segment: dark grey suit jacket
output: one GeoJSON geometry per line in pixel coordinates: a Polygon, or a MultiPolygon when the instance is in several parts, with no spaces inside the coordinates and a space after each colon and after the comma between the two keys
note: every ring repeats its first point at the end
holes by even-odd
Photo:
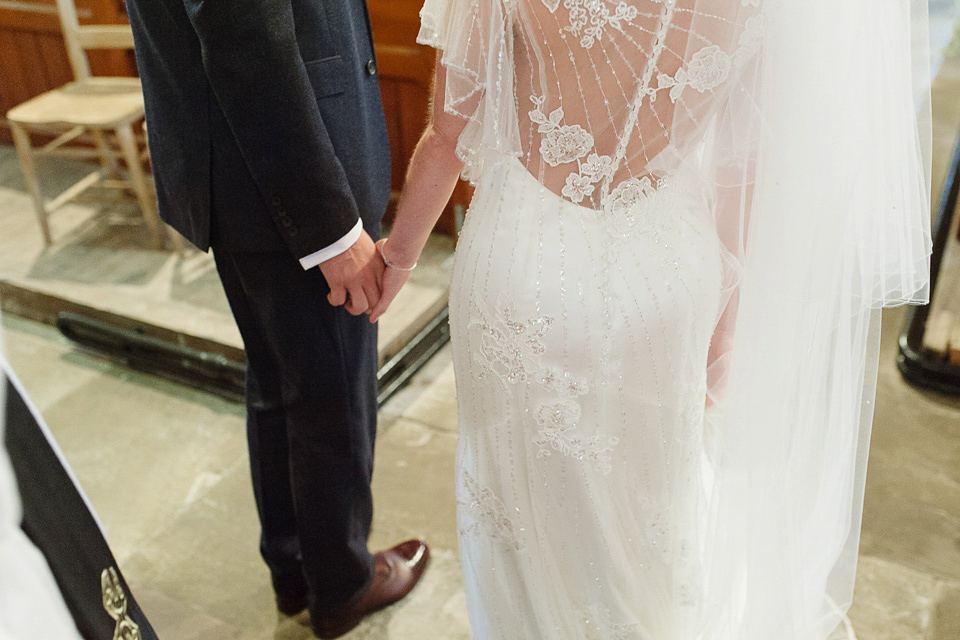
{"type": "Polygon", "coordinates": [[[343,237],[361,217],[368,233],[377,238],[390,187],[389,149],[379,92],[369,20],[364,0],[127,0],[145,98],[151,157],[155,174],[161,216],[196,246],[247,252],[287,248],[299,259],[343,237]]]}

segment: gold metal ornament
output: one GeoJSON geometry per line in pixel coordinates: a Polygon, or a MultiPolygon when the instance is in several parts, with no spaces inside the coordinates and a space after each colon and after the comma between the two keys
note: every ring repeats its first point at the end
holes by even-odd
{"type": "Polygon", "coordinates": [[[128,601],[116,571],[112,566],[103,570],[101,574],[101,582],[104,608],[116,622],[113,640],[142,640],[142,636],[138,626],[127,614],[128,601]]]}

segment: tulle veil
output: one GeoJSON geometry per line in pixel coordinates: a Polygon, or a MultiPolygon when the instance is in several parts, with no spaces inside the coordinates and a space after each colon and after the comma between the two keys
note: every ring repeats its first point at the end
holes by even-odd
{"type": "MultiPolygon", "coordinates": [[[[598,141],[612,129],[621,137],[607,155],[613,163],[589,190],[597,209],[606,207],[618,181],[680,170],[697,178],[710,202],[718,239],[724,246],[724,304],[718,311],[710,364],[703,456],[704,500],[698,551],[702,575],[690,640],[822,640],[844,627],[853,592],[876,379],[881,307],[926,302],[929,294],[929,102],[914,102],[930,84],[927,43],[916,35],[926,23],[926,3],[912,0],[624,0],[426,0],[420,41],[441,49],[446,73],[445,109],[470,120],[458,147],[471,179],[497,163],[522,156],[531,83],[545,96],[562,94],[562,80],[541,72],[533,83],[515,73],[515,42],[533,32],[537,11],[568,12],[590,60],[594,46],[645,48],[661,59],[618,93],[624,109],[611,111],[610,121],[592,120],[583,126],[598,141]],[[630,33],[626,17],[650,15],[649,25],[630,33]],[[642,131],[651,118],[660,125],[654,134],[642,131]],[[666,15],[674,23],[654,34],[666,15]]],[[[530,57],[543,69],[547,48],[530,57]]],[[[551,179],[546,165],[538,177],[546,184],[551,179]]]]}

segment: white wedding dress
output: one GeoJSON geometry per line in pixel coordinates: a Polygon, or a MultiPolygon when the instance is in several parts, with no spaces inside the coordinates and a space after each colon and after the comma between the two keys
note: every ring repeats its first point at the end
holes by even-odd
{"type": "Polygon", "coordinates": [[[857,267],[845,270],[848,240],[811,242],[810,266],[789,247],[824,233],[821,223],[845,224],[833,207],[776,232],[798,199],[790,181],[804,160],[794,159],[781,176],[775,158],[764,165],[765,137],[784,115],[762,109],[764,62],[776,58],[761,0],[427,0],[420,40],[442,49],[446,74],[445,108],[468,119],[459,148],[476,191],[458,243],[449,304],[461,430],[456,479],[460,546],[473,636],[479,640],[822,640],[839,624],[850,598],[869,421],[871,306],[923,298],[924,277],[911,269],[924,264],[929,238],[916,204],[925,198],[912,113],[896,124],[913,157],[891,161],[907,195],[893,197],[880,251],[857,239],[857,267]],[[872,293],[883,279],[881,300],[823,284],[849,272],[851,280],[872,293]],[[890,259],[890,235],[907,248],[890,259]],[[783,293],[768,271],[782,266],[783,293]]]}
{"type": "Polygon", "coordinates": [[[461,430],[457,484],[460,542],[471,600],[483,604],[472,612],[477,638],[684,638],[686,607],[694,604],[698,511],[704,504],[700,462],[708,348],[720,301],[720,256],[705,203],[682,184],[665,184],[636,212],[644,226],[625,235],[613,219],[561,199],[540,186],[520,163],[508,163],[481,178],[458,248],[450,304],[461,430]]]}

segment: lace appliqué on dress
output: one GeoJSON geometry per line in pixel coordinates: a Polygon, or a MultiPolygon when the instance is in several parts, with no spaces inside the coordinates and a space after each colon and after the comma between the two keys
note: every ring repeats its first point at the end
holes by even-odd
{"type": "MultiPolygon", "coordinates": [[[[681,205],[675,193],[676,189],[669,177],[659,179],[655,182],[649,177],[629,179],[617,185],[603,203],[603,214],[609,232],[614,243],[628,242],[642,235],[650,235],[659,244],[667,234],[667,230],[681,213],[681,205]]],[[[610,245],[608,250],[613,251],[615,246],[610,245]]]]}
{"type": "Polygon", "coordinates": [[[547,116],[543,111],[545,97],[531,96],[531,100],[536,107],[528,113],[532,122],[539,125],[537,131],[543,134],[540,149],[541,157],[551,166],[557,166],[575,161],[587,155],[594,145],[594,137],[579,125],[562,125],[564,113],[562,108],[557,108],[547,116]]]}
{"type": "Polygon", "coordinates": [[[537,436],[533,441],[538,447],[538,459],[550,455],[554,450],[564,456],[593,463],[604,474],[611,472],[611,452],[620,440],[615,437],[598,435],[586,436],[576,431],[581,419],[582,410],[577,398],[588,393],[588,385],[585,378],[577,377],[556,368],[543,369],[539,377],[544,390],[557,393],[558,397],[556,401],[541,403],[535,412],[534,418],[538,427],[537,436]]]}
{"type": "Polygon", "coordinates": [[[748,19],[744,26],[744,30],[740,37],[738,44],[739,46],[734,56],[736,62],[740,62],[756,52],[761,48],[765,29],[765,19],[763,14],[757,14],[748,19]]]}
{"type": "Polygon", "coordinates": [[[577,124],[571,125],[563,125],[564,111],[559,107],[546,116],[543,110],[545,98],[541,96],[531,96],[535,108],[528,113],[532,122],[538,125],[538,132],[544,134],[541,141],[540,152],[541,156],[546,163],[554,167],[576,161],[578,165],[578,172],[569,175],[561,192],[564,197],[575,203],[579,203],[592,196],[598,183],[613,176],[615,169],[612,157],[591,153],[595,143],[593,136],[577,124]],[[580,160],[586,156],[585,162],[580,160]]]}
{"type": "Polygon", "coordinates": [[[616,216],[626,215],[629,211],[645,203],[649,197],[657,190],[649,177],[633,178],[620,183],[612,190],[604,207],[606,211],[616,216]]]}
{"type": "MultiPolygon", "coordinates": [[[[677,102],[684,89],[688,87],[701,93],[711,90],[721,85],[729,76],[733,62],[730,56],[717,45],[711,45],[700,50],[682,67],[672,76],[662,73],[658,75],[658,90],[670,89],[669,97],[672,102],[677,102]]],[[[657,94],[653,93],[650,100],[655,100],[657,94]]]]}
{"type": "Polygon", "coordinates": [[[481,528],[485,529],[487,534],[492,541],[520,551],[522,547],[518,533],[518,528],[508,515],[506,507],[500,499],[488,488],[481,488],[471,474],[465,470],[463,475],[467,501],[461,501],[459,505],[467,510],[474,522],[461,530],[461,534],[467,535],[477,533],[481,528]]]}
{"type": "Polygon", "coordinates": [[[574,376],[557,368],[543,368],[540,373],[539,378],[540,383],[546,391],[555,391],[561,395],[567,397],[574,397],[586,394],[589,390],[587,379],[583,377],[574,376]]]}
{"type": "Polygon", "coordinates": [[[533,372],[539,367],[538,356],[544,353],[543,337],[553,323],[553,318],[549,316],[542,316],[523,321],[517,320],[517,314],[514,305],[505,294],[501,293],[498,298],[496,306],[496,317],[492,319],[488,318],[482,309],[478,309],[478,318],[471,323],[470,327],[479,331],[481,346],[474,356],[494,372],[504,385],[509,384],[513,385],[526,382],[531,378],[533,372]]]}
{"type": "MultiPolygon", "coordinates": [[[[711,91],[724,83],[731,74],[735,66],[742,65],[747,59],[761,48],[765,26],[763,13],[753,16],[746,21],[736,49],[732,55],[726,52],[716,45],[710,45],[699,50],[672,76],[662,73],[657,76],[658,87],[648,91],[651,101],[655,101],[657,93],[661,90],[670,89],[669,96],[671,101],[675,103],[687,87],[701,93],[711,91]]],[[[751,4],[750,0],[745,0],[744,6],[751,4]]]]}
{"type": "Polygon", "coordinates": [[[576,432],[581,416],[581,408],[578,402],[568,399],[550,403],[541,404],[536,411],[535,419],[540,428],[534,442],[539,448],[538,457],[550,456],[552,449],[567,457],[594,463],[603,475],[611,472],[611,454],[614,447],[620,442],[617,437],[596,435],[588,436],[576,432]]]}
{"type": "Polygon", "coordinates": [[[506,390],[511,385],[539,383],[545,391],[556,394],[557,399],[539,404],[533,415],[536,431],[533,441],[538,447],[537,458],[543,458],[555,451],[564,456],[594,463],[604,475],[611,471],[611,452],[619,440],[614,437],[596,435],[587,436],[577,432],[581,416],[581,407],[577,398],[589,392],[587,380],[555,367],[541,366],[540,357],[546,350],[543,339],[553,323],[551,316],[539,316],[519,322],[515,305],[503,292],[497,298],[495,318],[489,319],[482,308],[477,310],[477,318],[469,326],[479,331],[481,344],[474,357],[485,369],[493,372],[506,390]]]}
{"type": "MultiPolygon", "coordinates": [[[[569,12],[569,24],[563,29],[578,38],[581,46],[586,49],[592,48],[596,42],[602,39],[604,32],[607,28],[622,30],[624,23],[632,23],[637,17],[639,13],[637,8],[622,0],[615,4],[606,0],[563,0],[563,5],[569,12]]],[[[553,13],[558,9],[561,0],[542,0],[543,4],[553,13]]]]}

